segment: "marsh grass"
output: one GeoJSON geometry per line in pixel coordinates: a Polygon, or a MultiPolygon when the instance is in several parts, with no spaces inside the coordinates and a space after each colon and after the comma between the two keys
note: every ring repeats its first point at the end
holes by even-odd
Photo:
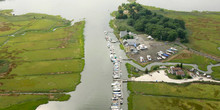
{"type": "MultiPolygon", "coordinates": [[[[84,56],[84,38],[83,33],[84,29],[85,21],[76,22],[74,25],[70,25],[71,21],[61,18],[63,17],[43,14],[29,13],[28,14],[15,16],[11,14],[11,10],[7,10],[3,11],[0,11],[0,30],[0,44],[2,44],[7,40],[9,41],[0,48],[0,59],[3,59],[14,65],[11,72],[7,76],[0,78],[0,93],[22,92],[37,93],[42,92],[48,94],[52,92],[57,94],[52,99],[47,96],[30,95],[24,96],[23,95],[17,96],[0,96],[0,101],[4,100],[0,105],[0,110],[32,110],[36,109],[38,105],[47,103],[49,100],[64,101],[69,99],[70,95],[64,95],[63,92],[67,92],[74,91],[76,87],[80,82],[81,75],[80,74],[84,67],[84,59],[82,59],[84,56]]],[[[3,71],[5,67],[0,68],[3,71]]]]}

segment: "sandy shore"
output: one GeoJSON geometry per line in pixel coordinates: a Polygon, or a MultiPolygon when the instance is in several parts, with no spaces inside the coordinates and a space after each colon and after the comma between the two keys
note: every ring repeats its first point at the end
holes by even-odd
{"type": "Polygon", "coordinates": [[[157,71],[149,73],[150,74],[143,75],[139,77],[136,78],[132,77],[131,80],[134,81],[139,81],[154,82],[162,82],[177,83],[184,83],[196,81],[205,81],[216,82],[220,83],[220,81],[218,81],[204,77],[195,77],[192,79],[180,79],[182,80],[172,79],[170,78],[166,75],[165,70],[159,70],[159,74],[157,71]]]}

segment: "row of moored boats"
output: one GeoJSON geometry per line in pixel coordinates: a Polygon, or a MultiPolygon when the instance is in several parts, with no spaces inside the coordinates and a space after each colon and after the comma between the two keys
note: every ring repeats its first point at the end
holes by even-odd
{"type": "Polygon", "coordinates": [[[108,37],[108,32],[104,31],[106,32],[104,32],[106,36],[105,38],[107,42],[108,41],[107,47],[109,48],[110,52],[110,59],[113,63],[113,73],[112,75],[113,79],[113,83],[111,84],[112,88],[112,95],[111,102],[112,100],[111,106],[111,110],[122,110],[121,106],[123,103],[122,86],[122,82],[121,78],[122,76],[122,72],[120,66],[121,68],[121,58],[117,57],[116,52],[115,54],[115,50],[112,44],[111,45],[112,41],[112,40],[109,35],[108,37]]]}

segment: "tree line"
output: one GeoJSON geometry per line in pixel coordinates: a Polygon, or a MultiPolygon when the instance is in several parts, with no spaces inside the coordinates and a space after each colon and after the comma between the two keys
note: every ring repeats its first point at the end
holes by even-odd
{"type": "Polygon", "coordinates": [[[116,15],[116,19],[127,19],[127,25],[133,26],[135,30],[140,32],[144,32],[150,35],[154,38],[158,40],[167,41],[175,41],[177,37],[181,39],[181,42],[188,42],[187,36],[186,35],[187,33],[185,27],[185,22],[182,20],[169,18],[159,14],[153,12],[145,8],[139,4],[135,2],[134,3],[124,4],[121,5],[123,6],[119,6],[116,15]]]}

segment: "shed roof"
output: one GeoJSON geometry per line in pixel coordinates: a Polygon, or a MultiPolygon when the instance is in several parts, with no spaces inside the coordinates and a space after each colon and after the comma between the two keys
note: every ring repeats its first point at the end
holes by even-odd
{"type": "Polygon", "coordinates": [[[178,71],[177,70],[176,75],[181,75],[181,76],[186,74],[182,71],[178,71]]]}
{"type": "Polygon", "coordinates": [[[121,38],[127,35],[129,33],[126,31],[120,31],[120,38],[121,38]]]}
{"type": "Polygon", "coordinates": [[[176,68],[170,68],[174,71],[176,71],[183,70],[179,67],[174,67],[176,68]]]}

